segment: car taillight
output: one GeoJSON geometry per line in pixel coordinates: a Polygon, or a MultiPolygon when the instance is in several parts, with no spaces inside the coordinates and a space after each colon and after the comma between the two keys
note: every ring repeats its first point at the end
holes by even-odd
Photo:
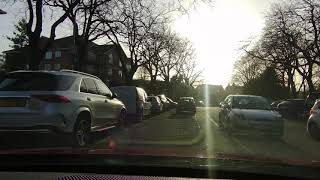
{"type": "Polygon", "coordinates": [[[57,103],[69,103],[70,101],[69,99],[64,96],[58,95],[32,95],[32,97],[46,102],[57,103]]]}

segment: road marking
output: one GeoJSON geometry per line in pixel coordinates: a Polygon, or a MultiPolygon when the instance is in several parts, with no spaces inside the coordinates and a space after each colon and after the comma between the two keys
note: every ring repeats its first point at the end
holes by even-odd
{"type": "Polygon", "coordinates": [[[220,127],[219,126],[213,119],[209,117],[209,121],[211,121],[216,127],[220,127]]]}

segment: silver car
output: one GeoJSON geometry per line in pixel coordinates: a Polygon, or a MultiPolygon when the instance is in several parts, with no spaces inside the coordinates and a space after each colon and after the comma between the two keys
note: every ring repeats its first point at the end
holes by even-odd
{"type": "Polygon", "coordinates": [[[225,129],[230,133],[242,133],[253,132],[272,135],[275,137],[281,137],[283,134],[284,120],[278,112],[271,110],[270,104],[265,98],[260,96],[246,95],[230,95],[222,102],[220,104],[219,120],[218,122],[219,126],[225,129]]]}
{"type": "Polygon", "coordinates": [[[115,126],[124,124],[126,115],[126,108],[100,79],[92,75],[80,72],[68,70],[60,71],[18,71],[9,73],[0,84],[0,131],[11,131],[20,132],[24,131],[33,132],[51,132],[68,134],[75,146],[85,146],[89,144],[91,132],[98,131],[115,126]]]}
{"type": "Polygon", "coordinates": [[[307,124],[307,131],[310,136],[315,139],[320,140],[320,100],[318,99],[310,110],[310,115],[307,124]]]}

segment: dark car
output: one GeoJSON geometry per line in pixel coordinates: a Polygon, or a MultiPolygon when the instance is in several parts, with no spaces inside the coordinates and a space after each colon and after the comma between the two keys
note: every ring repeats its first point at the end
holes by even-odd
{"type": "Polygon", "coordinates": [[[170,109],[173,108],[177,108],[175,107],[179,104],[178,103],[167,97],[166,97],[169,103],[170,103],[169,107],[170,109]]]}
{"type": "Polygon", "coordinates": [[[310,92],[307,97],[305,102],[307,107],[307,110],[310,110],[313,106],[318,98],[319,100],[320,98],[320,92],[310,92]]]}
{"type": "Polygon", "coordinates": [[[274,101],[270,104],[272,109],[275,110],[279,109],[278,108],[278,104],[279,104],[285,100],[276,100],[278,101],[274,101]]]}
{"type": "Polygon", "coordinates": [[[177,113],[188,112],[195,114],[196,112],[196,107],[195,102],[193,97],[181,97],[178,102],[178,104],[176,110],[177,113]]]}
{"type": "Polygon", "coordinates": [[[306,103],[304,99],[287,99],[280,103],[279,103],[277,107],[282,116],[289,119],[303,119],[306,117],[308,109],[306,105],[306,103]]]}
{"type": "Polygon", "coordinates": [[[162,112],[163,108],[163,104],[161,102],[160,98],[157,96],[148,96],[147,100],[149,103],[150,101],[152,105],[151,110],[152,113],[155,114],[162,112]]]}

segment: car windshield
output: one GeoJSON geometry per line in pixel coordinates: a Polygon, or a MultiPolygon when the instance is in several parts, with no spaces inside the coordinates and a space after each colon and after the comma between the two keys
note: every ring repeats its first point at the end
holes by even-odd
{"type": "MultiPolygon", "coordinates": [[[[253,173],[272,174],[296,177],[317,176],[320,180],[320,103],[315,101],[320,98],[320,0],[110,0],[0,0],[0,162],[5,166],[12,165],[1,161],[1,154],[7,154],[9,163],[13,154],[33,155],[31,159],[18,158],[21,166],[30,165],[43,154],[71,155],[63,160],[75,165],[84,162],[92,165],[97,163],[130,166],[133,159],[136,166],[167,167],[175,173],[175,168],[224,170],[231,171],[245,171],[252,166],[253,173]],[[98,155],[99,161],[86,160],[88,154],[98,155]],[[84,158],[72,159],[74,153],[84,158]],[[164,157],[163,161],[156,161],[157,157],[164,157]],[[290,170],[293,166],[299,170],[290,170]],[[316,169],[316,173],[308,173],[316,169]]],[[[49,164],[56,158],[48,158],[41,162],[49,164]]],[[[219,174],[208,171],[207,176],[219,174]]],[[[134,168],[123,168],[133,172],[134,168]]]]}
{"type": "Polygon", "coordinates": [[[239,96],[235,96],[233,99],[233,108],[246,109],[251,109],[266,110],[270,110],[271,108],[267,100],[268,99],[266,99],[262,97],[248,97],[242,96],[244,97],[239,96]]]}

